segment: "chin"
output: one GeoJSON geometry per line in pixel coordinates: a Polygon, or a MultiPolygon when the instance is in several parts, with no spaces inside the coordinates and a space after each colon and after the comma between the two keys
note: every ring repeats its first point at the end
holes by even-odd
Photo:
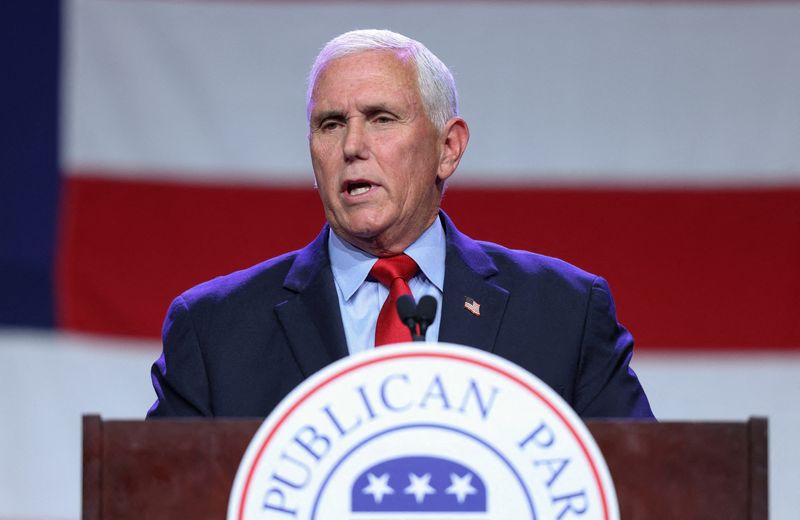
{"type": "Polygon", "coordinates": [[[369,227],[365,228],[359,228],[348,230],[348,234],[353,237],[363,242],[367,242],[371,243],[376,242],[380,235],[380,233],[373,228],[369,227]]]}
{"type": "Polygon", "coordinates": [[[370,240],[376,238],[390,226],[378,215],[362,215],[355,218],[350,218],[342,228],[349,234],[364,240],[370,240]]]}
{"type": "Polygon", "coordinates": [[[376,238],[377,234],[372,226],[366,225],[357,225],[349,223],[343,225],[340,223],[335,224],[331,223],[331,228],[341,237],[350,242],[356,241],[365,242],[372,242],[376,238]]]}

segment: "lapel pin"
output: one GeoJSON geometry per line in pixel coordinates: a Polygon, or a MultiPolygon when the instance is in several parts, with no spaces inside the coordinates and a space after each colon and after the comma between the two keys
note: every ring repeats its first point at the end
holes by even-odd
{"type": "Polygon", "coordinates": [[[469,297],[465,297],[464,308],[475,316],[480,316],[480,304],[473,299],[469,297]]]}

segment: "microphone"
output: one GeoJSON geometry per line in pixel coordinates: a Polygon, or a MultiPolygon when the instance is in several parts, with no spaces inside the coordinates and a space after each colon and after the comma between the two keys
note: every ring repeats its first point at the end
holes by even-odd
{"type": "Polygon", "coordinates": [[[418,320],[417,315],[417,307],[412,296],[408,295],[403,295],[398,298],[396,303],[398,314],[400,319],[410,330],[412,341],[420,341],[424,340],[424,336],[420,337],[417,333],[417,324],[418,320]]]}
{"type": "Polygon", "coordinates": [[[427,329],[434,320],[436,315],[437,302],[435,298],[429,295],[423,296],[420,300],[419,305],[415,304],[412,296],[408,295],[403,295],[398,298],[396,303],[398,314],[401,320],[409,329],[411,333],[412,341],[424,341],[427,329]],[[417,333],[417,325],[419,328],[419,333],[417,333]]]}
{"type": "Polygon", "coordinates": [[[427,329],[434,320],[436,315],[437,301],[433,296],[426,295],[421,298],[417,307],[416,317],[419,325],[421,339],[424,340],[427,329]]]}

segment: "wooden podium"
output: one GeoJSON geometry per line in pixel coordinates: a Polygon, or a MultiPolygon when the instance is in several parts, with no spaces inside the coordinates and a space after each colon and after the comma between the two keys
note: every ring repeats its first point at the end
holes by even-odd
{"type": "MultiPolygon", "coordinates": [[[[261,420],[197,420],[104,421],[97,415],[83,417],[83,520],[225,519],[228,496],[240,460],[251,438],[261,424],[261,420]]],[[[616,486],[622,520],[692,519],[768,520],[767,476],[767,419],[754,418],[744,423],[666,423],[627,421],[591,421],[587,423],[606,459],[616,486]]]]}

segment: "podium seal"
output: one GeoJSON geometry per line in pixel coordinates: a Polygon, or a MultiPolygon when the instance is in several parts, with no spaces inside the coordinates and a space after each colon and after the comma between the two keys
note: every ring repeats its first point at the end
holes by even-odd
{"type": "Polygon", "coordinates": [[[504,520],[619,519],[618,507],[611,477],[600,452],[581,419],[552,389],[522,368],[486,352],[458,345],[409,343],[377,349],[343,359],[318,372],[293,390],[264,422],[249,445],[236,476],[229,501],[228,520],[340,520],[421,519],[504,520]]]}

